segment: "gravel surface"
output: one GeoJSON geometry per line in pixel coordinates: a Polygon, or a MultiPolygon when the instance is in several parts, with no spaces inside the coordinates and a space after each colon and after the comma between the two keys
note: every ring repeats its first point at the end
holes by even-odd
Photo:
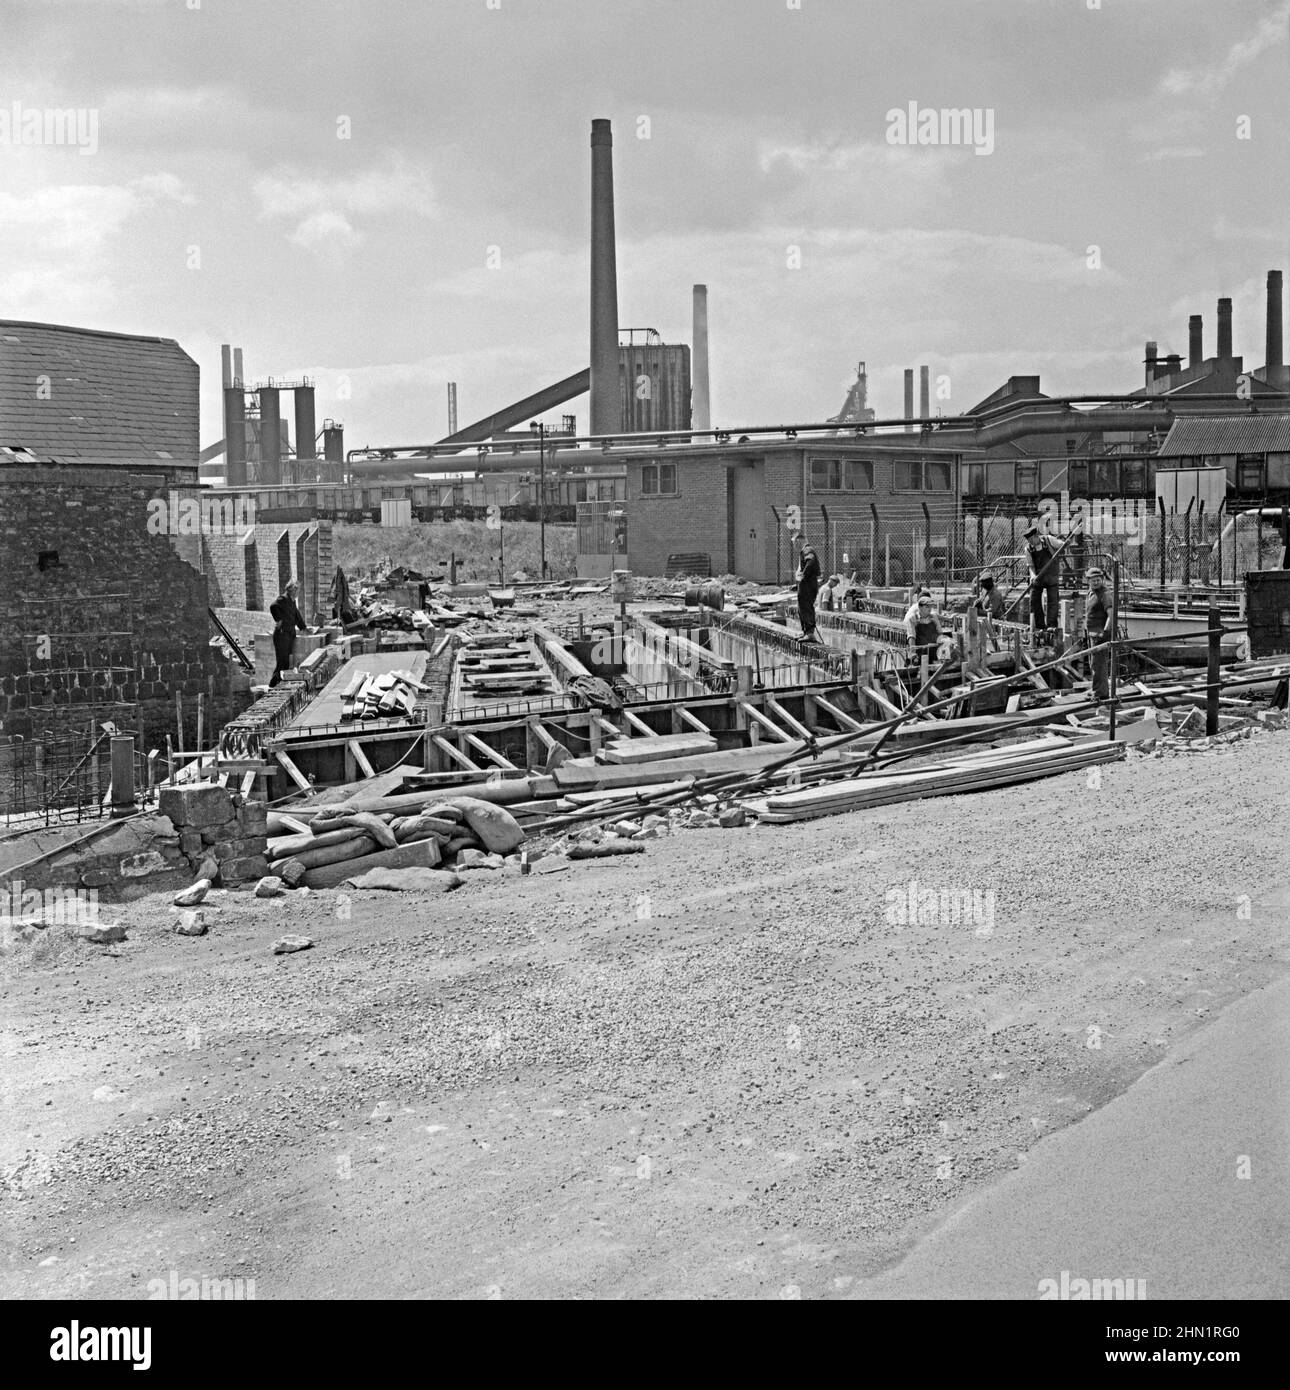
{"type": "Polygon", "coordinates": [[[230,892],[207,900],[208,936],[175,936],[176,910],[160,897],[121,910],[130,938],[108,949],[44,937],[3,957],[5,1120],[0,1146],[4,1296],[147,1296],[150,1279],[253,1278],[257,1296],[834,1296],[892,1262],[967,1193],[1015,1168],[1038,1138],[1108,1102],[1204,1019],[1286,971],[1285,802],[1290,736],[1263,732],[1207,751],[1148,756],[1023,787],[790,825],[684,831],[647,842],[645,855],[576,863],[554,875],[475,869],[447,896],[329,892],[267,900],[230,892]],[[313,950],[274,957],[271,942],[289,932],[312,937],[313,950]],[[922,921],[899,920],[913,879],[924,894],[922,921]]]}

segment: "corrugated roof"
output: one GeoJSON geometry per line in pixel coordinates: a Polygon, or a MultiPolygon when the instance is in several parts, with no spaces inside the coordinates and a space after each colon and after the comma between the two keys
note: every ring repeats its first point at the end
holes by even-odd
{"type": "Polygon", "coordinates": [[[174,340],[128,335],[56,325],[0,320],[0,444],[70,461],[104,463],[162,460],[195,466],[199,450],[199,368],[174,340]]]}
{"type": "Polygon", "coordinates": [[[1290,451],[1290,414],[1276,415],[1253,415],[1223,418],[1183,418],[1174,423],[1158,454],[1159,458],[1290,451]]]}

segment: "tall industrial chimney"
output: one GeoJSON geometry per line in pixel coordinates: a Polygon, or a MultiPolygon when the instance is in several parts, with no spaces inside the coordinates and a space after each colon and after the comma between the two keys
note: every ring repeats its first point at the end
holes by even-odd
{"type": "Polygon", "coordinates": [[[619,374],[618,327],[611,121],[601,118],[592,121],[591,143],[592,161],[591,219],[590,356],[590,433],[597,436],[621,433],[623,422],[619,374]]]}
{"type": "Polygon", "coordinates": [[[447,385],[448,415],[448,432],[450,436],[456,433],[458,429],[457,398],[457,383],[450,381],[447,385]]]}
{"type": "Polygon", "coordinates": [[[226,391],[232,384],[231,351],[230,345],[224,344],[221,348],[222,386],[226,391]]]}
{"type": "Polygon", "coordinates": [[[260,472],[258,480],[263,483],[277,485],[282,483],[282,446],[280,416],[280,392],[278,388],[264,386],[258,390],[259,409],[260,472]]]}
{"type": "Polygon", "coordinates": [[[1154,380],[1157,374],[1158,344],[1156,340],[1146,340],[1144,354],[1145,376],[1145,384],[1149,387],[1154,380]]]}
{"type": "Polygon", "coordinates": [[[862,360],[858,363],[857,378],[857,416],[860,421],[865,421],[867,417],[867,377],[866,362],[862,360]]]}
{"type": "Polygon", "coordinates": [[[1197,368],[1201,366],[1203,361],[1203,319],[1200,314],[1189,316],[1189,368],[1197,368]]]}
{"type": "Polygon", "coordinates": [[[1290,385],[1290,375],[1284,362],[1282,307],[1282,272],[1278,270],[1268,271],[1267,281],[1265,378],[1268,384],[1284,390],[1290,385]]]}
{"type": "Polygon", "coordinates": [[[233,362],[232,366],[233,376],[233,384],[240,385],[244,382],[243,369],[243,356],[241,347],[233,347],[233,362]]]}
{"type": "Polygon", "coordinates": [[[709,353],[707,291],[706,285],[696,284],[693,288],[692,366],[692,400],[691,425],[697,432],[711,429],[709,386],[709,353]]]}
{"type": "Polygon", "coordinates": [[[919,418],[925,420],[930,418],[930,393],[929,366],[923,364],[920,368],[919,404],[919,418]]]}
{"type": "MultiPolygon", "coordinates": [[[[914,374],[913,369],[904,369],[904,417],[907,422],[912,422],[914,409],[914,374]]],[[[905,428],[906,432],[912,432],[912,423],[906,423],[905,428]]]]}
{"type": "MultiPolygon", "coordinates": [[[[310,385],[295,388],[293,395],[296,446],[295,450],[297,462],[316,458],[316,388],[310,385]]],[[[298,481],[306,481],[302,476],[298,481]]]]}
{"type": "Polygon", "coordinates": [[[1217,302],[1217,346],[1216,351],[1218,359],[1225,362],[1232,358],[1232,300],[1228,298],[1220,298],[1217,302]]]}

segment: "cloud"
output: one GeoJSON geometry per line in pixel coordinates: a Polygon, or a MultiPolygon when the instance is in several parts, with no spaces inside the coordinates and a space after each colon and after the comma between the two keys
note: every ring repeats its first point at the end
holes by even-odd
{"type": "Polygon", "coordinates": [[[0,193],[0,299],[9,314],[41,320],[83,319],[85,314],[107,310],[117,303],[111,271],[114,263],[112,248],[131,219],[163,202],[192,202],[181,181],[171,174],[148,175],[125,184],[85,185],[44,185],[24,194],[0,193]]]}
{"type": "Polygon", "coordinates": [[[1267,49],[1285,41],[1290,30],[1290,0],[1285,0],[1270,14],[1265,16],[1251,36],[1232,45],[1221,64],[1213,68],[1174,69],[1166,73],[1160,84],[1160,90],[1171,95],[1187,95],[1193,93],[1206,97],[1214,97],[1244,67],[1251,63],[1267,49]]]}
{"type": "Polygon", "coordinates": [[[356,177],[331,180],[288,172],[265,176],[256,181],[255,190],[262,218],[296,222],[286,239],[303,248],[332,255],[361,241],[364,237],[352,219],[376,217],[392,213],[409,213],[430,219],[437,212],[428,176],[399,160],[356,177]]]}

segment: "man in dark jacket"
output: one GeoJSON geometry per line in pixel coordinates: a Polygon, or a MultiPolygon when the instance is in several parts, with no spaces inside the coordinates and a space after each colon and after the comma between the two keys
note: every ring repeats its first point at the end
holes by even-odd
{"type": "Polygon", "coordinates": [[[1057,543],[1036,525],[1031,525],[1024,534],[1028,555],[1031,577],[1030,597],[1032,626],[1036,635],[1045,629],[1055,629],[1060,625],[1059,606],[1060,561],[1057,543]]]}
{"type": "MultiPolygon", "coordinates": [[[[1100,568],[1091,568],[1088,572],[1089,589],[1085,603],[1084,624],[1088,646],[1095,648],[1115,634],[1110,632],[1111,599],[1106,589],[1105,575],[1100,568]]],[[[1097,702],[1109,699],[1109,649],[1092,651],[1090,657],[1093,697],[1097,702]]]]}
{"type": "Polygon", "coordinates": [[[270,687],[278,686],[282,672],[292,666],[292,655],[296,631],[308,631],[307,626],[296,603],[298,583],[292,579],[286,586],[283,592],[270,606],[270,614],[274,619],[273,639],[275,654],[275,669],[269,683],[270,687]]]}
{"type": "Polygon", "coordinates": [[[822,572],[818,556],[808,541],[802,548],[799,565],[796,574],[798,611],[803,639],[819,643],[820,639],[816,627],[816,604],[822,572]]]}

